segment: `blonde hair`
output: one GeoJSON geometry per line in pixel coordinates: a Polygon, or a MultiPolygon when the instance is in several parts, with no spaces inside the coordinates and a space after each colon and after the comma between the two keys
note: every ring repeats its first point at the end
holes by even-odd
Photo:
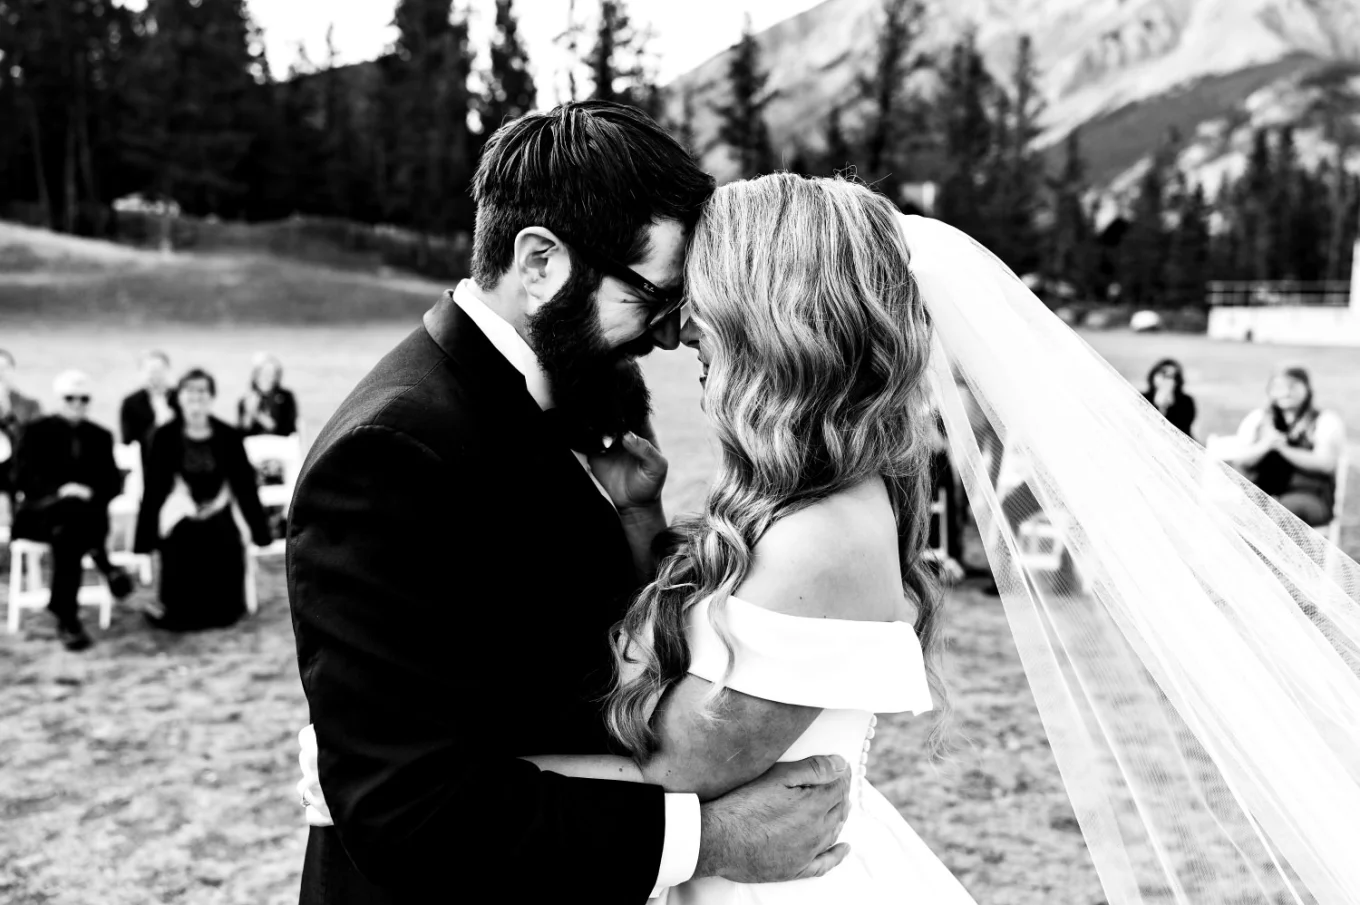
{"type": "MultiPolygon", "coordinates": [[[[898,225],[898,212],[885,198],[854,182],[777,174],[721,186],[707,204],[692,239],[686,273],[688,300],[712,345],[704,402],[721,446],[719,470],[700,515],[673,531],[674,549],[616,627],[616,681],[605,703],[610,733],[638,757],[655,752],[658,739],[649,717],[664,692],[683,678],[690,664],[685,630],[690,606],[709,598],[712,624],[729,649],[728,672],[705,703],[716,701],[731,670],[732,646],[725,625],[724,604],[750,570],[755,544],[777,519],[877,475],[885,481],[897,517],[905,589],[918,603],[917,631],[927,654],[928,674],[943,710],[949,706],[937,663],[940,651],[938,589],[922,558],[929,520],[930,417],[925,382],[932,328],[909,268],[910,253],[898,225]]],[[[943,720],[932,734],[932,748],[939,749],[943,720]]]]}

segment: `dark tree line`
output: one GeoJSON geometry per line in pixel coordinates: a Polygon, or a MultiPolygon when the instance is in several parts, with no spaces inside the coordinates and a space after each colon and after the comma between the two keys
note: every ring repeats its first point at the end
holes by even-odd
{"type": "MultiPolygon", "coordinates": [[[[502,122],[535,107],[537,93],[512,0],[498,0],[487,65],[478,67],[465,19],[452,0],[399,0],[394,15],[398,38],[375,62],[341,66],[329,41],[326,59],[317,64],[302,55],[284,76],[271,72],[244,0],[148,0],[145,10],[131,11],[114,0],[0,0],[0,214],[71,232],[110,236],[120,229],[111,202],[129,194],[172,200],[187,214],[262,221],[301,213],[448,235],[470,231],[474,214],[467,187],[483,142],[502,122]]],[[[930,56],[920,48],[925,9],[922,0],[882,0],[874,45],[850,94],[804,142],[774,148],[764,117],[771,96],[750,20],[728,59],[727,90],[717,106],[718,136],[744,177],[782,168],[812,174],[851,171],[906,206],[914,202],[903,189],[927,181],[938,187],[932,212],[977,237],[1021,273],[1037,275],[1066,295],[1172,306],[1201,304],[1206,280],[1345,279],[1360,217],[1360,180],[1344,169],[1345,154],[1360,142],[1344,77],[1319,75],[1316,116],[1337,148],[1335,159],[1304,167],[1289,129],[1258,133],[1244,173],[1208,195],[1175,166],[1180,137],[1169,134],[1117,218],[1096,219],[1078,134],[1069,135],[1059,153],[1042,156],[1036,148],[1043,105],[1030,41],[1019,39],[1009,71],[995,74],[985,65],[972,32],[930,56]]],[[[589,25],[574,17],[560,40],[580,63],[568,72],[568,96],[605,98],[635,105],[659,117],[662,105],[648,31],[635,25],[624,0],[580,0],[593,10],[589,25]]],[[[671,128],[696,153],[693,95],[685,94],[671,128]]]]}
{"type": "Polygon", "coordinates": [[[1349,117],[1356,100],[1341,96],[1343,79],[1318,76],[1322,90],[1317,113],[1338,149],[1336,158],[1309,169],[1300,163],[1290,128],[1258,133],[1244,174],[1221,185],[1212,197],[1176,165],[1181,137],[1171,132],[1154,155],[1118,215],[1097,219],[1078,132],[1070,133],[1056,155],[1042,155],[1036,146],[1043,103],[1030,39],[1020,37],[1009,73],[995,74],[987,68],[971,31],[944,52],[928,57],[918,47],[925,11],[921,0],[882,0],[875,48],[857,81],[854,96],[828,114],[817,149],[795,147],[782,155],[771,149],[761,116],[767,100],[757,44],[748,31],[729,60],[729,102],[718,108],[721,140],[731,147],[742,177],[782,168],[818,176],[847,170],[905,205],[902,185],[929,181],[938,187],[933,213],[977,238],[1020,273],[1038,275],[1051,299],[1113,299],[1150,307],[1201,306],[1209,280],[1346,280],[1360,216],[1360,178],[1346,173],[1342,161],[1360,138],[1349,117]],[[914,75],[932,70],[934,91],[915,90],[914,75]]]}
{"type": "MultiPolygon", "coordinates": [[[[328,37],[328,57],[318,64],[301,55],[286,75],[271,72],[263,52],[263,36],[249,17],[245,0],[149,0],[144,10],[132,11],[112,0],[0,0],[0,214],[69,232],[108,236],[117,230],[111,203],[129,194],[175,202],[185,214],[261,220],[301,213],[402,226],[429,233],[448,234],[471,229],[473,213],[468,187],[482,142],[502,123],[535,107],[537,95],[512,0],[498,0],[488,66],[476,74],[466,19],[451,0],[398,0],[394,21],[399,36],[387,53],[374,62],[340,66],[328,37]]],[[[657,113],[660,103],[644,32],[633,27],[621,0],[600,0],[598,26],[583,44],[594,96],[632,103],[657,113]]]]}

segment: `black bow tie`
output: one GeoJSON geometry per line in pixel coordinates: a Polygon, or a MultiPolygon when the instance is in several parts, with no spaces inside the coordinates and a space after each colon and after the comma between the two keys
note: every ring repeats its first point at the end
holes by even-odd
{"type": "Polygon", "coordinates": [[[602,435],[577,419],[573,418],[556,407],[543,411],[542,416],[549,435],[562,444],[584,455],[594,455],[605,451],[608,447],[602,435]]]}

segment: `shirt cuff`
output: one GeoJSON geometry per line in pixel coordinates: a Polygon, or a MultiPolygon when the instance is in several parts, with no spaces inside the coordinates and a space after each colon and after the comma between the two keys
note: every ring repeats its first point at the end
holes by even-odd
{"type": "Polygon", "coordinates": [[[679,885],[691,879],[697,866],[701,833],[700,808],[697,795],[690,793],[665,793],[665,833],[662,854],[656,884],[649,897],[656,897],[666,888],[679,885]]]}

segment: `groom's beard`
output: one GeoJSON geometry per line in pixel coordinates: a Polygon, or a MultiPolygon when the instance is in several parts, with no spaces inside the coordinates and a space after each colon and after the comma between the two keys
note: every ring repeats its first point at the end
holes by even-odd
{"type": "Polygon", "coordinates": [[[593,289],[580,286],[571,278],[558,294],[527,319],[528,340],[549,379],[555,406],[568,418],[594,435],[616,438],[626,432],[642,430],[650,414],[650,395],[635,356],[645,355],[655,347],[648,334],[617,348],[609,348],[601,335],[593,289]]]}

